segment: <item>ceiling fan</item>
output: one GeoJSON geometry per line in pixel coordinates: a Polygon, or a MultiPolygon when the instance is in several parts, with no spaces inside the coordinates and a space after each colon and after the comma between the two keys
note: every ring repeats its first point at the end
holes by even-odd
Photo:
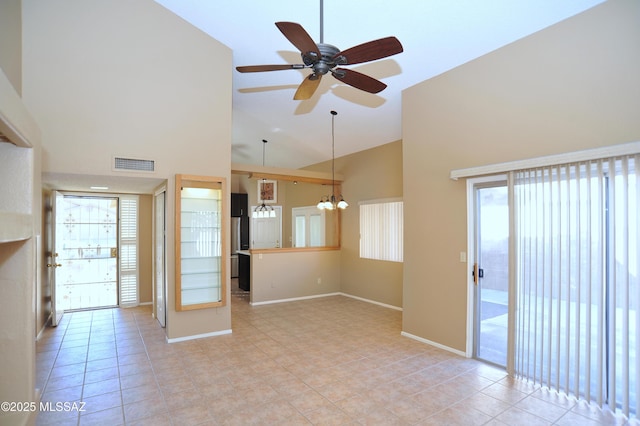
{"type": "Polygon", "coordinates": [[[345,65],[351,65],[380,59],[403,52],[403,47],[397,38],[392,36],[371,41],[355,46],[343,51],[334,46],[323,42],[323,4],[320,0],[320,43],[316,44],[307,32],[300,24],[292,22],[276,22],[275,24],[287,39],[301,52],[302,64],[261,65],[245,66],[237,66],[236,70],[243,73],[272,71],[310,68],[313,72],[305,78],[299,86],[294,96],[294,100],[307,100],[313,95],[320,83],[322,76],[330,72],[336,79],[361,90],[371,93],[377,93],[388,87],[385,83],[366,75],[350,69],[337,67],[345,65]]]}

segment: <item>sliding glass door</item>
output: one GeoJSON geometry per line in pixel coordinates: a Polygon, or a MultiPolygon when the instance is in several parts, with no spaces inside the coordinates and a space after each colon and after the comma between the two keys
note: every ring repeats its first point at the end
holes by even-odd
{"type": "Polygon", "coordinates": [[[640,329],[638,280],[640,215],[637,208],[640,188],[637,167],[640,155],[525,170],[513,173],[515,205],[515,265],[517,294],[515,330],[515,366],[517,374],[554,389],[618,409],[627,415],[636,413],[640,396],[636,390],[640,372],[637,351],[640,329]]]}
{"type": "Polygon", "coordinates": [[[508,268],[509,224],[508,190],[505,181],[477,184],[474,190],[475,210],[475,259],[473,273],[474,285],[474,357],[502,366],[506,366],[507,357],[508,314],[508,268]]]}
{"type": "Polygon", "coordinates": [[[471,245],[473,282],[469,291],[473,321],[473,357],[508,367],[509,372],[543,386],[616,410],[635,418],[640,404],[640,358],[637,353],[640,342],[640,305],[639,276],[640,213],[637,208],[640,197],[639,154],[509,172],[507,179],[508,185],[484,177],[469,181],[471,245]]]}

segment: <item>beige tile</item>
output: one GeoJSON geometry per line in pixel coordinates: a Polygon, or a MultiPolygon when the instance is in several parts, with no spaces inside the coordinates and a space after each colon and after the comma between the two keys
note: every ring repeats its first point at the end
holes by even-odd
{"type": "Polygon", "coordinates": [[[121,376],[120,379],[121,389],[133,388],[147,384],[156,384],[156,379],[152,372],[142,373],[133,375],[129,375],[121,376]]]}
{"type": "Polygon", "coordinates": [[[513,425],[542,426],[550,425],[553,423],[535,415],[519,409],[512,406],[511,408],[502,413],[495,418],[500,421],[509,425],[513,425]]]}
{"type": "Polygon", "coordinates": [[[145,400],[153,399],[157,399],[162,397],[159,387],[154,383],[150,383],[134,388],[124,389],[120,392],[122,393],[123,404],[129,404],[145,400]]]}
{"type": "Polygon", "coordinates": [[[68,401],[84,398],[88,411],[78,417],[77,413],[39,413],[37,425],[92,424],[125,425],[270,425],[339,424],[343,425],[482,424],[497,426],[525,424],[549,424],[554,420],[558,425],[625,424],[624,419],[610,412],[508,376],[504,370],[450,353],[401,336],[402,313],[340,296],[252,308],[245,299],[231,297],[234,334],[172,344],[166,344],[164,331],[150,315],[150,307],[82,312],[66,315],[58,329],[47,329],[37,344],[37,379],[43,390],[43,401],[68,401]]]}
{"type": "Polygon", "coordinates": [[[469,408],[472,408],[491,416],[494,417],[509,409],[511,405],[503,401],[501,401],[490,396],[481,393],[477,393],[472,396],[458,403],[457,406],[462,410],[469,408]]]}
{"type": "Polygon", "coordinates": [[[351,423],[355,424],[355,421],[352,419],[345,413],[337,407],[332,405],[325,405],[317,409],[304,413],[304,415],[312,424],[335,425],[347,425],[351,423]]]}
{"type": "Polygon", "coordinates": [[[157,398],[148,399],[124,405],[124,411],[125,421],[128,423],[163,414],[168,414],[163,397],[155,397],[157,398]]]}
{"type": "Polygon", "coordinates": [[[531,396],[529,396],[515,404],[515,407],[524,411],[542,418],[552,423],[567,413],[567,409],[531,396]]]}
{"type": "Polygon", "coordinates": [[[123,407],[119,406],[102,411],[82,413],[81,412],[79,426],[101,426],[105,425],[114,426],[124,425],[124,420],[122,408],[123,407]]]}
{"type": "Polygon", "coordinates": [[[168,411],[173,424],[186,426],[199,425],[207,421],[214,420],[210,417],[207,406],[201,403],[199,404],[192,404],[183,408],[171,410],[168,411]]]}
{"type": "Polygon", "coordinates": [[[73,375],[79,374],[83,374],[85,370],[86,365],[83,361],[82,363],[78,363],[69,365],[55,366],[51,369],[50,378],[56,378],[73,375]]]}
{"type": "Polygon", "coordinates": [[[86,398],[98,395],[106,394],[120,390],[120,385],[119,378],[115,378],[93,383],[85,384],[83,390],[83,399],[86,398]]]}
{"type": "Polygon", "coordinates": [[[105,358],[95,359],[91,359],[87,361],[86,366],[87,371],[101,370],[107,368],[115,368],[119,365],[117,363],[117,359],[112,353],[111,356],[105,358]]]}
{"type": "Polygon", "coordinates": [[[46,384],[45,391],[46,392],[62,389],[79,386],[83,386],[84,377],[84,373],[80,373],[78,374],[73,374],[68,376],[58,377],[50,377],[46,384]]]}
{"type": "Polygon", "coordinates": [[[416,404],[413,400],[404,398],[393,401],[384,407],[400,419],[410,424],[414,424],[421,420],[426,418],[433,414],[433,410],[429,407],[421,404],[416,404]]]}
{"type": "MultiPolygon", "coordinates": [[[[607,423],[584,417],[576,413],[569,411],[554,423],[554,425],[561,426],[594,426],[603,424],[607,424],[607,423]]],[[[635,424],[630,422],[630,425],[635,424]]],[[[612,422],[611,424],[617,424],[612,422]]]]}
{"type": "Polygon", "coordinates": [[[195,389],[195,388],[191,380],[188,376],[184,376],[173,379],[167,380],[162,380],[158,379],[158,384],[162,393],[167,397],[170,394],[184,391],[186,390],[195,389]]]}
{"type": "MultiPolygon", "coordinates": [[[[448,408],[433,415],[417,423],[419,425],[431,425],[438,426],[442,425],[455,426],[477,426],[482,425],[491,420],[490,416],[473,409],[469,409],[461,410],[457,408],[448,408]]],[[[517,424],[515,423],[509,423],[514,426],[517,424]]]]}
{"type": "Polygon", "coordinates": [[[510,404],[515,404],[527,397],[529,394],[521,392],[519,390],[511,389],[499,383],[496,383],[481,390],[482,393],[510,404]]]}
{"type": "Polygon", "coordinates": [[[369,426],[385,425],[386,426],[395,426],[393,425],[403,426],[407,424],[407,423],[389,411],[383,408],[377,407],[365,413],[360,416],[357,419],[358,424],[369,426]]]}
{"type": "Polygon", "coordinates": [[[320,408],[333,405],[330,401],[321,395],[317,392],[313,390],[310,390],[303,393],[293,397],[290,402],[293,406],[302,413],[305,414],[311,411],[316,410],[320,408]]]}
{"type": "Polygon", "coordinates": [[[84,409],[86,413],[93,413],[113,408],[122,406],[122,399],[120,391],[115,391],[113,392],[107,393],[89,397],[83,397],[82,400],[85,404],[84,409]]]}
{"type": "Polygon", "coordinates": [[[84,384],[99,382],[110,379],[119,378],[119,372],[117,367],[110,367],[105,369],[86,371],[85,375],[84,384]]]}

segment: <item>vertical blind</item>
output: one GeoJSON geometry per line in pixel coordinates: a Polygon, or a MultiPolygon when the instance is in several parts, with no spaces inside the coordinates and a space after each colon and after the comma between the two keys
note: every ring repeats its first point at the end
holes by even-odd
{"type": "Polygon", "coordinates": [[[514,206],[516,299],[515,322],[515,374],[539,384],[622,412],[628,416],[636,417],[640,399],[637,386],[640,381],[640,360],[637,349],[640,342],[640,330],[638,278],[640,227],[638,204],[640,197],[639,154],[621,157],[546,167],[513,172],[514,206]]]}
{"type": "Polygon", "coordinates": [[[361,203],[359,207],[360,225],[360,257],[363,258],[401,262],[403,261],[403,201],[382,201],[380,202],[361,203]]]}
{"type": "Polygon", "coordinates": [[[128,196],[122,195],[119,200],[120,216],[120,254],[119,258],[120,298],[119,302],[120,306],[133,306],[138,305],[139,301],[138,288],[138,270],[137,266],[138,262],[137,238],[138,234],[138,196],[128,196]]]}

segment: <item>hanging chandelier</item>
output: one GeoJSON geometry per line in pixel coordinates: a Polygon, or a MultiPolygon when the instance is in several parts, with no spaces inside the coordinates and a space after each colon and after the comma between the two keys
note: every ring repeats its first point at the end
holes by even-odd
{"type": "MultiPolygon", "coordinates": [[[[252,218],[272,218],[276,217],[275,211],[272,206],[267,206],[262,198],[263,190],[259,191],[261,195],[261,199],[257,201],[262,201],[262,204],[255,207],[252,213],[252,218]]],[[[266,145],[268,141],[263,138],[263,153],[262,166],[265,167],[265,153],[266,145]]],[[[262,181],[262,185],[264,185],[267,179],[263,178],[262,181]]]]}
{"type": "Polygon", "coordinates": [[[330,111],[332,118],[332,189],[331,194],[326,196],[322,197],[320,201],[317,205],[317,209],[324,210],[345,209],[348,207],[348,203],[344,199],[342,195],[340,195],[338,200],[335,195],[335,130],[334,122],[337,112],[333,110],[330,111]]]}

